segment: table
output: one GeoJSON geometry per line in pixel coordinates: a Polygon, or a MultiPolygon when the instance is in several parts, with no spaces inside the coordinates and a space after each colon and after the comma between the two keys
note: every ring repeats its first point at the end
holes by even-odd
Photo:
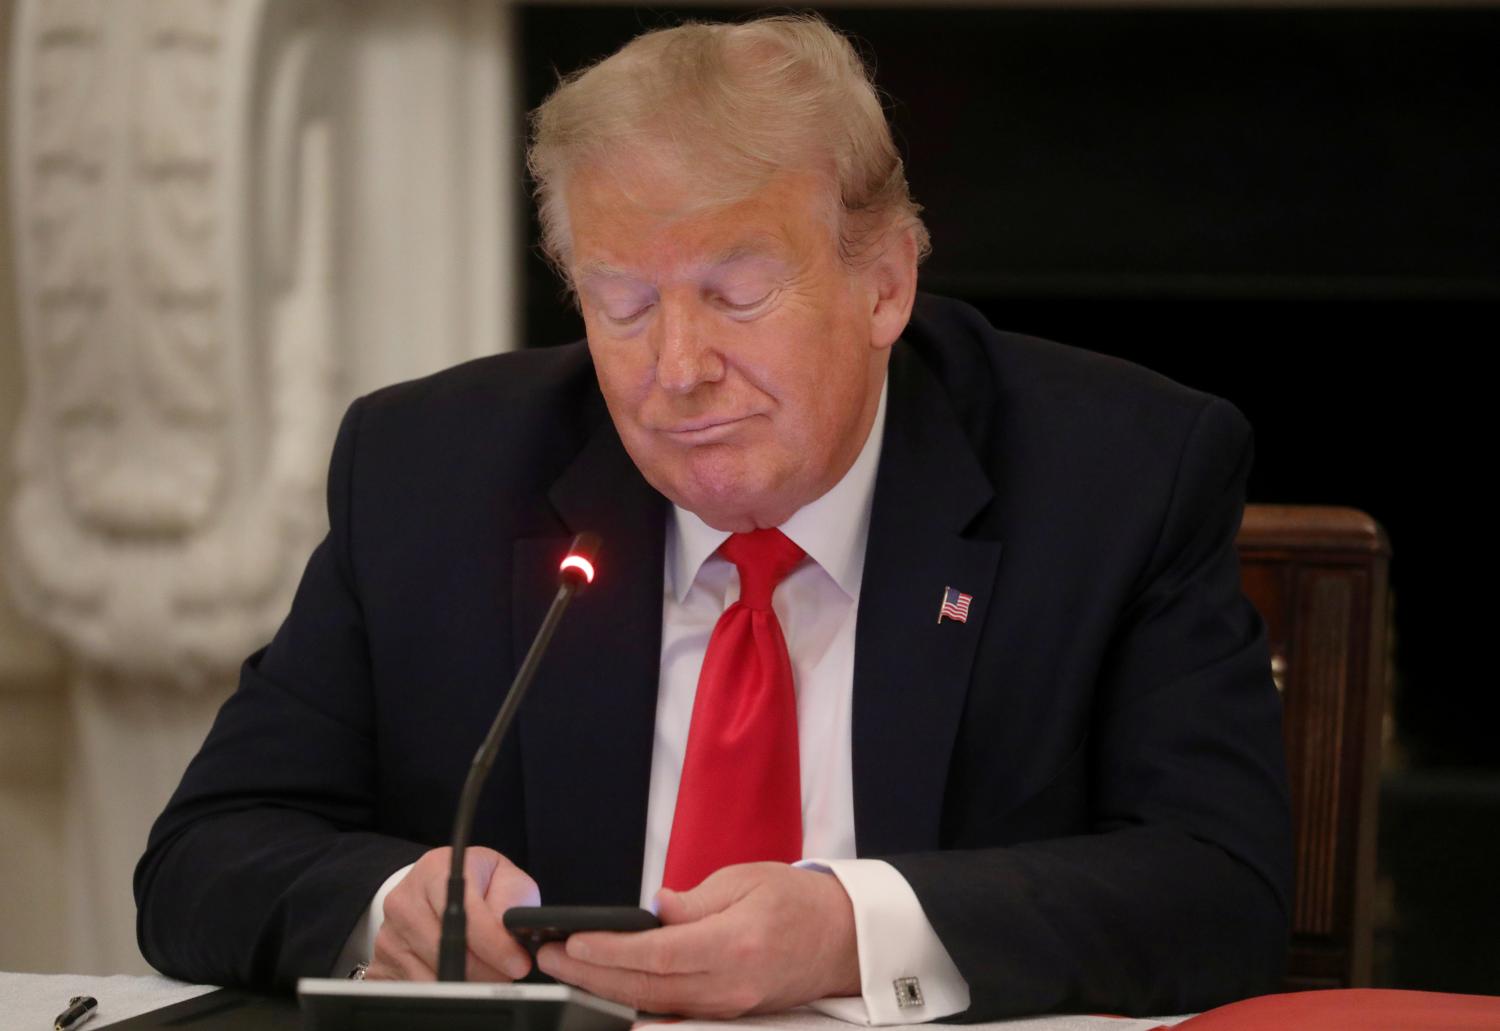
{"type": "Polygon", "coordinates": [[[116,976],[86,976],[58,974],[0,973],[0,1026],[7,1031],[23,1031],[51,1029],[56,1016],[64,1010],[70,996],[89,995],[99,1000],[100,1006],[95,1018],[85,1025],[87,1031],[215,990],[214,986],[192,985],[162,977],[116,976]]]}
{"type": "MultiPolygon", "coordinates": [[[[91,995],[100,1001],[98,1013],[82,1030],[88,1031],[215,990],[214,986],[192,985],[162,977],[54,975],[0,972],[0,1026],[6,1031],[47,1031],[73,995],[91,995]]],[[[1022,1019],[967,1026],[982,1031],[1149,1031],[1185,1020],[1186,1016],[1138,1019],[1072,1015],[1022,1019]]],[[[638,1029],[653,1026],[661,1031],[722,1031],[729,1026],[746,1031],[848,1031],[854,1026],[805,1009],[782,1014],[743,1018],[734,1022],[679,1021],[668,1024],[637,1024],[638,1029]]],[[[916,1025],[929,1031],[943,1025],[916,1025]]]]}

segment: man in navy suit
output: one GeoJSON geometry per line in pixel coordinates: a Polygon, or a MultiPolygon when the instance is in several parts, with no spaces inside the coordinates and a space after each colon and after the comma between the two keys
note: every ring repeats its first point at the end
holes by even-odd
{"type": "Polygon", "coordinates": [[[538,954],[542,972],[647,1010],[719,1016],[813,1003],[845,1019],[883,1023],[1052,1011],[1179,1012],[1274,986],[1286,938],[1291,853],[1278,714],[1261,625],[1241,593],[1233,544],[1250,460],[1250,430],[1232,407],[1120,362],[993,330],[971,309],[915,290],[926,238],[872,86],[848,43],[814,18],[652,32],[561,87],[536,114],[532,156],[547,248],[579,300],[587,344],[487,359],[356,401],[340,429],[329,478],[330,535],[313,555],[287,623],[255,657],[155,829],[137,874],[142,951],[163,971],[194,980],[275,986],[356,963],[368,977],[432,977],[452,806],[468,762],[547,603],[558,559],[573,532],[596,529],[607,541],[598,584],[570,611],[496,766],[469,854],[470,977],[509,980],[533,968],[497,917],[515,903],[656,903],[665,927],[635,935],[584,933],[538,954]],[[770,600],[792,709],[794,847],[666,887],[680,844],[689,794],[730,820],[767,802],[757,790],[715,794],[700,772],[705,657],[748,582],[729,542],[769,533],[794,549],[770,600]]]}

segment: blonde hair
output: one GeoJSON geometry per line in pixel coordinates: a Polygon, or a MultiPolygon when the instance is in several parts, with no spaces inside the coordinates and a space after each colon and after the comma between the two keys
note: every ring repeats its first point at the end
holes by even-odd
{"type": "Polygon", "coordinates": [[[893,228],[912,231],[920,260],[930,249],[929,236],[910,194],[903,167],[868,69],[849,41],[816,15],[770,17],[743,23],[690,23],[641,35],[609,57],[567,76],[532,114],[528,167],[534,180],[544,253],[568,284],[571,237],[564,189],[571,174],[585,165],[607,161],[632,150],[669,153],[700,176],[714,203],[728,203],[747,196],[780,171],[814,171],[828,177],[842,257],[852,267],[893,228]]]}

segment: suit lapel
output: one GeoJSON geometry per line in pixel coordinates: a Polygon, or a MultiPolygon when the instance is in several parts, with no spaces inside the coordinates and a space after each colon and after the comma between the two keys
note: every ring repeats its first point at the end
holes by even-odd
{"type": "Polygon", "coordinates": [[[518,666],[556,591],[558,565],[573,534],[591,529],[602,536],[597,582],[574,597],[519,716],[529,864],[540,879],[545,902],[634,904],[639,893],[659,671],[666,503],[640,476],[607,418],[548,495],[565,529],[563,535],[515,541],[514,654],[518,666]]]}
{"type": "Polygon", "coordinates": [[[891,358],[887,420],[875,491],[858,614],[853,705],[853,781],[857,848],[862,857],[938,848],[945,781],[978,643],[989,605],[1002,545],[964,533],[967,526],[993,497],[993,490],[936,379],[908,347],[899,343],[891,358]],[[966,623],[937,619],[945,587],[973,596],[966,623]]]}

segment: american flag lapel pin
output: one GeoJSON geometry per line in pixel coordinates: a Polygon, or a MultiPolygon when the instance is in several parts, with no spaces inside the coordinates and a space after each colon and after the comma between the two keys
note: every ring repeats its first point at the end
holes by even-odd
{"type": "Polygon", "coordinates": [[[970,605],[973,599],[971,595],[965,594],[951,587],[946,587],[937,621],[939,625],[945,618],[961,623],[966,623],[970,605]]]}

